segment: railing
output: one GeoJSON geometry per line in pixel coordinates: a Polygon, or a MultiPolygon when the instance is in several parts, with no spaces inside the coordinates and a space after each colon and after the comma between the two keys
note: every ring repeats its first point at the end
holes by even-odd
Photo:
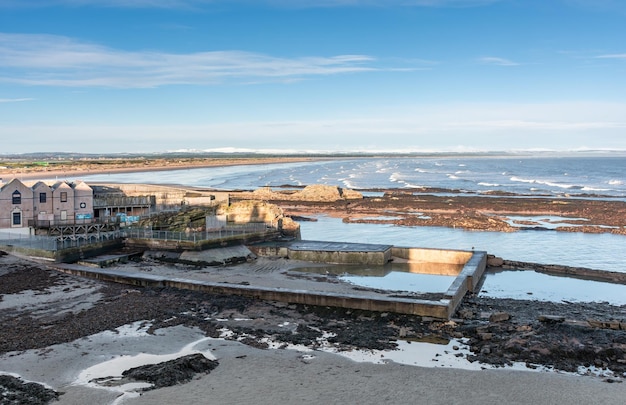
{"type": "Polygon", "coordinates": [[[113,216],[114,217],[97,218],[75,219],[70,219],[62,220],[55,217],[54,220],[49,220],[29,219],[27,222],[29,227],[47,229],[53,226],[64,226],[79,225],[102,224],[115,224],[120,223],[120,218],[113,216]]]}
{"type": "Polygon", "coordinates": [[[39,249],[49,251],[56,251],[68,248],[79,247],[114,239],[123,238],[154,239],[169,241],[182,241],[197,242],[214,240],[231,237],[274,232],[277,228],[275,224],[258,223],[240,224],[242,225],[233,224],[217,229],[211,229],[199,232],[178,232],[133,228],[128,227],[113,231],[81,234],[75,234],[76,238],[62,239],[58,236],[38,236],[20,233],[0,232],[0,246],[18,246],[24,248],[39,249]]]}
{"type": "Polygon", "coordinates": [[[23,248],[44,250],[47,251],[56,251],[68,248],[86,246],[108,240],[117,239],[122,237],[120,231],[112,231],[110,232],[101,232],[97,234],[88,234],[83,238],[59,240],[58,236],[39,236],[16,233],[12,233],[0,232],[0,246],[14,246],[23,248]]]}
{"type": "Polygon", "coordinates": [[[131,206],[148,207],[156,205],[156,196],[116,196],[102,197],[98,196],[93,198],[93,205],[94,209],[99,209],[111,207],[122,206],[131,206]]]}
{"type": "Polygon", "coordinates": [[[213,240],[236,236],[240,236],[250,234],[255,234],[275,231],[277,227],[272,224],[258,223],[250,223],[252,224],[232,225],[233,224],[217,229],[210,229],[205,231],[189,232],[178,232],[157,230],[136,228],[126,228],[122,230],[123,237],[139,239],[155,239],[167,241],[185,241],[196,242],[206,240],[213,240]]]}

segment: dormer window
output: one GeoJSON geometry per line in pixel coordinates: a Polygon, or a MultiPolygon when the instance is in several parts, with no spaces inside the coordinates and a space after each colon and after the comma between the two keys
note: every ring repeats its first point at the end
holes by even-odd
{"type": "Polygon", "coordinates": [[[13,192],[12,197],[12,203],[13,205],[17,205],[21,204],[21,193],[17,190],[13,192]]]}

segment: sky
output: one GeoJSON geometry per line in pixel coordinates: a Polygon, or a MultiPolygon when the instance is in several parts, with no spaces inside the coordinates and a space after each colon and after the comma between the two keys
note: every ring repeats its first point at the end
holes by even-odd
{"type": "Polygon", "coordinates": [[[626,1],[620,0],[0,0],[0,155],[31,152],[142,153],[189,150],[210,151],[310,152],[395,151],[405,152],[533,150],[626,150],[626,1]]]}

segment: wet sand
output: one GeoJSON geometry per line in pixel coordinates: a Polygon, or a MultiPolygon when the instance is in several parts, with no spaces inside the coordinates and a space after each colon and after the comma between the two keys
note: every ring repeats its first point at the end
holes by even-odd
{"type": "MultiPolygon", "coordinates": [[[[320,329],[332,331],[342,339],[331,344],[338,350],[391,350],[400,335],[417,338],[440,333],[453,325],[391,314],[371,314],[320,308],[304,308],[288,304],[173,290],[150,290],[83,279],[58,273],[44,264],[9,255],[0,257],[1,318],[4,327],[0,332],[0,371],[18,374],[24,379],[45,384],[60,392],[59,404],[145,404],[203,403],[287,404],[301,402],[377,404],[383,402],[445,404],[499,404],[506,401],[514,404],[621,403],[626,392],[620,377],[611,378],[540,371],[476,370],[419,367],[386,361],[382,364],[356,362],[321,349],[316,342],[320,329]],[[111,389],[87,387],[80,375],[88,368],[123,355],[176,353],[194,341],[193,350],[217,360],[220,365],[208,374],[200,374],[190,382],[145,392],[137,397],[121,400],[120,393],[111,389]],[[268,336],[286,347],[298,343],[298,349],[271,348],[265,340],[268,336]],[[222,327],[234,332],[230,337],[223,335],[222,327]]],[[[139,262],[128,265],[149,272],[178,272],[182,276],[199,271],[188,267],[139,262]]],[[[512,315],[525,323],[522,302],[509,302],[512,315]]],[[[569,316],[585,310],[584,305],[554,308],[569,308],[569,316]]],[[[596,305],[593,310],[604,311],[607,317],[615,316],[607,306],[596,305]]],[[[487,301],[476,313],[496,306],[498,301],[487,301]]],[[[445,355],[430,358],[432,365],[443,364],[445,355]]],[[[501,323],[502,331],[516,328],[512,324],[501,323]]],[[[538,328],[537,334],[548,333],[538,328]]],[[[539,304],[547,310],[548,304],[539,304]]]]}

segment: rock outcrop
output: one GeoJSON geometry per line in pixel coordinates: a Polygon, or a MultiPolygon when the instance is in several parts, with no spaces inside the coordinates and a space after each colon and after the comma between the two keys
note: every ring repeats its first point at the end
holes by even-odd
{"type": "Polygon", "coordinates": [[[301,190],[295,191],[275,191],[268,187],[264,187],[251,192],[243,192],[236,195],[235,198],[246,199],[251,199],[285,201],[300,201],[323,202],[333,202],[345,200],[354,200],[363,198],[362,194],[356,191],[335,186],[323,185],[310,185],[301,190]]]}
{"type": "Polygon", "coordinates": [[[163,212],[142,220],[138,223],[138,227],[149,227],[155,230],[164,230],[176,232],[204,231],[207,227],[207,216],[222,217],[225,225],[234,224],[264,223],[277,227],[287,235],[299,238],[300,232],[299,224],[290,218],[284,216],[283,210],[279,206],[260,200],[245,200],[234,202],[230,205],[224,204],[208,207],[187,207],[176,212],[163,212]]]}

